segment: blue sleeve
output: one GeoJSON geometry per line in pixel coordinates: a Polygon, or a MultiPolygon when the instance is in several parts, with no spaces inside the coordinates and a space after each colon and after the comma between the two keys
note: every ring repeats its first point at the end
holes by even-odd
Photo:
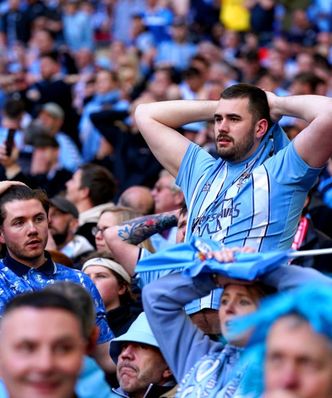
{"type": "Polygon", "coordinates": [[[83,367],[77,380],[75,390],[76,393],[79,398],[90,398],[96,396],[96,391],[98,391],[98,398],[111,398],[111,390],[110,385],[106,382],[105,377],[105,373],[96,362],[94,359],[88,356],[84,357],[83,367]]]}
{"type": "Polygon", "coordinates": [[[184,194],[186,202],[189,204],[194,192],[197,185],[199,181],[215,163],[216,161],[209,153],[197,145],[193,143],[188,147],[185,155],[182,160],[176,181],[176,184],[180,186],[184,194]]]}
{"type": "Polygon", "coordinates": [[[320,168],[312,168],[300,157],[295,148],[293,141],[282,150],[281,150],[274,156],[269,159],[264,163],[272,177],[279,183],[283,184],[296,185],[306,191],[308,191],[312,186],[322,169],[320,168]]]}
{"type": "Polygon", "coordinates": [[[151,328],[158,342],[161,351],[178,382],[186,375],[198,360],[199,361],[204,355],[222,351],[222,347],[221,343],[214,342],[193,324],[183,309],[184,305],[196,298],[204,296],[216,287],[208,275],[199,278],[193,279],[184,276],[180,273],[173,273],[149,284],[143,290],[143,305],[151,328]]]}
{"type": "MultiPolygon", "coordinates": [[[[164,271],[150,271],[140,272],[136,274],[136,276],[139,288],[142,289],[146,285],[157,279],[161,278],[161,277],[169,274],[170,273],[169,269],[164,271]]],[[[152,253],[146,249],[142,248],[140,250],[138,261],[142,259],[146,258],[152,255],[152,253]]]]}
{"type": "Polygon", "coordinates": [[[280,267],[269,273],[261,277],[261,281],[265,284],[275,287],[279,291],[295,288],[308,283],[321,283],[328,284],[332,285],[332,279],[329,277],[314,269],[310,268],[305,268],[300,266],[292,265],[287,265],[280,267]]]}
{"type": "Polygon", "coordinates": [[[1,379],[0,382],[0,398],[9,398],[9,396],[5,385],[3,381],[1,379]]]}

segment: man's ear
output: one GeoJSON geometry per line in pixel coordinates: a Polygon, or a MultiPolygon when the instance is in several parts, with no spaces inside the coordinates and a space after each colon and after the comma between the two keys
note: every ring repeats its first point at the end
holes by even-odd
{"type": "Polygon", "coordinates": [[[81,194],[83,199],[89,198],[90,192],[90,188],[86,187],[82,187],[81,189],[80,187],[81,194]]]}
{"type": "Polygon", "coordinates": [[[256,137],[257,139],[261,139],[264,136],[268,129],[268,121],[265,119],[260,119],[256,124],[256,137]]]}
{"type": "Polygon", "coordinates": [[[95,349],[97,344],[97,340],[99,336],[99,328],[96,326],[94,326],[89,336],[86,348],[86,353],[87,355],[91,355],[94,351],[95,349]]]}
{"type": "Polygon", "coordinates": [[[78,219],[74,218],[70,221],[69,225],[70,229],[70,231],[74,234],[75,234],[77,230],[78,226],[78,219]]]}
{"type": "Polygon", "coordinates": [[[4,229],[0,228],[0,242],[1,244],[5,244],[5,240],[3,234],[3,230],[4,229]]]}
{"type": "Polygon", "coordinates": [[[174,194],[175,202],[178,206],[181,206],[184,200],[184,195],[182,191],[178,191],[174,194]]]}
{"type": "Polygon", "coordinates": [[[170,368],[168,366],[163,372],[162,377],[163,375],[163,378],[167,379],[171,377],[173,374],[170,368]]]}

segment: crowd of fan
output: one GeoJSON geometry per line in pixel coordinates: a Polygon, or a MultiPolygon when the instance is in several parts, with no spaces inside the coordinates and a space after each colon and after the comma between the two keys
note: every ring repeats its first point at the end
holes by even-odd
{"type": "MultiPolygon", "coordinates": [[[[12,0],[1,4],[1,59],[0,104],[2,109],[1,142],[5,140],[7,128],[19,129],[15,141],[20,152],[19,163],[25,175],[53,174],[44,183],[48,193],[52,196],[64,188],[58,180],[65,182],[80,164],[90,162],[101,164],[111,170],[117,182],[117,195],[133,184],[152,187],[160,170],[143,143],[135,134],[137,130],[132,115],[138,103],[174,99],[218,99],[221,90],[236,82],[252,83],[281,95],[292,94],[315,94],[330,95],[331,30],[327,22],[330,15],[323,8],[328,2],[293,2],[253,1],[241,10],[241,4],[230,10],[232,18],[228,18],[228,2],[204,1],[184,2],[152,0],[96,2],[74,1],[54,3],[31,0],[26,3],[12,0]],[[53,148],[51,160],[46,164],[36,155],[31,158],[32,147],[53,148]],[[46,132],[57,140],[40,141],[39,137],[46,132]],[[60,168],[62,172],[55,185],[51,182],[60,168]]],[[[198,143],[212,150],[209,124],[194,123],[183,127],[183,133],[198,143]]],[[[286,117],[282,123],[292,137],[304,126],[286,117]]],[[[3,178],[12,178],[13,172],[9,171],[3,178]]]]}

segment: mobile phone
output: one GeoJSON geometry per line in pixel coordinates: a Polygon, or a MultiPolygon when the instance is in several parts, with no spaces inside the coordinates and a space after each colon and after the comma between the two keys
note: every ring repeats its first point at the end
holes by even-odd
{"type": "Polygon", "coordinates": [[[12,128],[8,129],[8,132],[6,140],[6,153],[8,157],[11,156],[12,151],[14,144],[14,138],[16,130],[12,128]]]}

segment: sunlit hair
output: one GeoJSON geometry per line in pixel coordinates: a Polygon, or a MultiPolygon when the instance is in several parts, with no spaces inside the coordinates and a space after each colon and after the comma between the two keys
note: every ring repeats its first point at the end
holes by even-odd
{"type": "Polygon", "coordinates": [[[127,221],[134,218],[142,216],[142,214],[136,211],[129,207],[121,206],[112,206],[105,208],[101,213],[99,219],[103,214],[107,213],[111,213],[113,214],[115,219],[116,219],[116,225],[120,224],[125,221],[127,221]]]}
{"type": "Polygon", "coordinates": [[[6,216],[4,205],[7,203],[18,200],[19,201],[24,201],[34,199],[40,202],[47,215],[49,208],[49,203],[48,198],[45,192],[39,189],[34,190],[27,186],[23,185],[13,185],[8,188],[0,197],[0,226],[2,226],[6,216]]]}

